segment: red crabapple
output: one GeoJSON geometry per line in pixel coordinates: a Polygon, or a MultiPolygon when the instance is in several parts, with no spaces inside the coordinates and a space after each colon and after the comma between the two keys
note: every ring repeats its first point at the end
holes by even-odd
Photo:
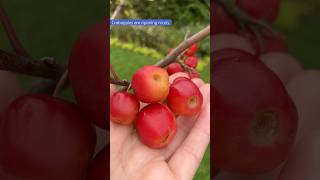
{"type": "Polygon", "coordinates": [[[203,100],[202,94],[201,93],[199,89],[190,79],[182,77],[181,77],[179,78],[178,78],[171,84],[169,94],[167,98],[167,103],[170,108],[174,113],[179,115],[190,116],[195,115],[200,112],[202,106],[203,100]]]}
{"type": "Polygon", "coordinates": [[[138,101],[134,95],[127,92],[116,92],[111,96],[110,101],[110,118],[113,122],[125,125],[132,124],[137,118],[138,113],[139,111],[140,105],[138,101]]]}
{"type": "Polygon", "coordinates": [[[176,132],[176,120],[174,115],[169,108],[165,105],[158,103],[152,103],[143,108],[139,113],[138,118],[136,122],[136,126],[137,134],[142,143],[146,145],[151,148],[162,148],[169,144],[175,136],[176,132]]]}
{"type": "Polygon", "coordinates": [[[198,63],[198,58],[194,56],[190,56],[186,58],[188,59],[185,60],[185,64],[190,67],[192,68],[196,68],[198,63]]]}
{"type": "Polygon", "coordinates": [[[3,171],[14,179],[51,180],[57,179],[62,180],[77,180],[82,179],[85,172],[94,152],[96,138],[94,130],[89,122],[83,118],[79,109],[75,105],[53,97],[41,95],[28,95],[19,98],[12,102],[2,114],[0,120],[1,124],[0,137],[0,171],[3,171]]]}
{"type": "Polygon", "coordinates": [[[198,48],[198,45],[196,44],[192,44],[185,52],[186,55],[189,56],[194,56],[198,48]]]}
{"type": "Polygon", "coordinates": [[[213,53],[213,66],[216,70],[211,73],[211,78],[213,82],[213,95],[214,99],[213,108],[213,120],[214,124],[213,129],[214,134],[213,137],[214,147],[212,153],[214,160],[214,165],[219,168],[233,173],[246,174],[257,174],[271,171],[285,161],[294,142],[296,137],[298,122],[298,114],[295,106],[279,78],[269,69],[255,56],[243,51],[234,49],[224,49],[213,53]]]}
{"type": "Polygon", "coordinates": [[[107,93],[108,89],[107,76],[107,62],[110,60],[107,51],[109,44],[107,41],[106,19],[101,21],[90,27],[86,31],[82,32],[73,45],[70,56],[69,67],[69,79],[77,102],[87,119],[91,121],[100,127],[105,129],[109,129],[109,122],[107,119],[107,93]]]}
{"type": "Polygon", "coordinates": [[[132,87],[137,98],[141,101],[147,103],[159,102],[164,100],[167,96],[169,92],[169,77],[167,72],[165,69],[152,65],[148,65],[150,66],[145,66],[141,68],[136,72],[135,73],[132,78],[132,87]]]}
{"type": "Polygon", "coordinates": [[[183,69],[179,63],[172,63],[168,65],[167,70],[167,71],[169,75],[179,72],[183,72],[183,69]]]}

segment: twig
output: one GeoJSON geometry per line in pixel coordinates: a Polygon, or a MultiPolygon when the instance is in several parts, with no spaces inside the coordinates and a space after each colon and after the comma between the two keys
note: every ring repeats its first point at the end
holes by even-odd
{"type": "Polygon", "coordinates": [[[0,50],[0,70],[4,70],[18,73],[33,76],[40,77],[53,80],[59,80],[62,75],[65,71],[66,70],[66,66],[58,64],[56,61],[38,60],[34,60],[30,58],[26,57],[24,57],[0,50]]]}
{"type": "Polygon", "coordinates": [[[126,80],[117,80],[113,78],[110,78],[110,83],[113,84],[122,86],[126,86],[126,87],[130,85],[130,82],[126,80]]]}
{"type": "Polygon", "coordinates": [[[184,38],[184,40],[188,39],[189,35],[190,35],[190,31],[186,31],[184,38]]]}
{"type": "Polygon", "coordinates": [[[29,55],[18,38],[11,22],[7,14],[3,5],[3,4],[2,0],[0,0],[0,20],[2,24],[7,35],[11,45],[15,52],[19,55],[29,57],[29,55]]]}
{"type": "Polygon", "coordinates": [[[111,19],[114,19],[118,16],[124,5],[124,0],[120,0],[120,3],[116,8],[111,17],[111,19]]]}
{"type": "Polygon", "coordinates": [[[252,30],[252,28],[256,28],[258,29],[265,28],[272,32],[272,33],[276,33],[276,31],[271,25],[266,22],[262,20],[257,19],[249,15],[237,6],[234,2],[234,0],[216,0],[218,4],[222,6],[225,10],[236,22],[240,27],[250,29],[248,30],[252,30]]]}
{"type": "Polygon", "coordinates": [[[119,80],[120,80],[120,79],[112,65],[111,63],[110,65],[110,69],[114,79],[119,80]]]}
{"type": "Polygon", "coordinates": [[[154,65],[156,65],[162,67],[164,67],[168,65],[172,62],[183,52],[193,44],[198,42],[210,35],[210,26],[207,26],[207,27],[203,29],[199,32],[195,34],[191,37],[182,42],[170,53],[163,59],[154,65]]]}

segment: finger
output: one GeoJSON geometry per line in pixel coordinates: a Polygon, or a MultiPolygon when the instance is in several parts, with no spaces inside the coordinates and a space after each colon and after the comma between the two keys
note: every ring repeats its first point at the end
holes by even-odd
{"type": "Polygon", "coordinates": [[[190,78],[188,74],[184,72],[177,72],[179,73],[175,73],[169,76],[169,83],[172,84],[174,80],[180,77],[183,77],[190,78]]]}
{"type": "MultiPolygon", "coordinates": [[[[111,115],[110,117],[110,147],[111,149],[116,148],[116,149],[120,147],[123,141],[131,135],[132,125],[120,125],[116,123],[114,123],[111,119],[111,115]]],[[[112,84],[110,84],[110,98],[117,90],[116,86],[112,84]]]]}
{"type": "MultiPolygon", "coordinates": [[[[171,168],[175,174],[180,179],[189,179],[195,175],[196,170],[197,170],[205,152],[208,145],[210,141],[210,103],[207,103],[194,126],[192,128],[188,136],[177,150],[172,156],[168,163],[171,168]]],[[[210,89],[210,85],[205,85],[204,88],[210,89]]],[[[208,96],[209,101],[210,100],[210,96],[208,96]]]]}
{"type": "Polygon", "coordinates": [[[194,81],[192,82],[198,86],[196,87],[200,87],[199,88],[203,86],[204,84],[205,86],[205,83],[202,79],[198,78],[194,78],[190,80],[194,81]]]}
{"type": "Polygon", "coordinates": [[[129,138],[132,134],[131,135],[132,125],[120,125],[115,123],[111,121],[110,122],[110,146],[111,150],[113,149],[117,150],[117,149],[121,148],[122,145],[125,140],[129,138]]]}
{"type": "MultiPolygon", "coordinates": [[[[193,116],[192,117],[182,116],[177,117],[177,132],[175,137],[171,143],[164,149],[163,149],[160,151],[163,156],[167,159],[171,157],[172,155],[177,149],[185,139],[189,133],[192,128],[199,117],[201,113],[199,115],[193,116]]],[[[202,92],[203,97],[209,97],[210,95],[210,90],[209,85],[204,85],[204,86],[200,88],[201,94],[202,92]]],[[[210,101],[209,98],[204,98],[202,109],[206,109],[205,108],[209,102],[210,101]]]]}
{"type": "Polygon", "coordinates": [[[116,86],[114,84],[110,84],[110,98],[117,90],[116,86]]]}

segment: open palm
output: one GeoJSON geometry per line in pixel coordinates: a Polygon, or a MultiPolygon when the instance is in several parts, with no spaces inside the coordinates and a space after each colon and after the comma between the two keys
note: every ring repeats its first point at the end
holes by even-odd
{"type": "Polygon", "coordinates": [[[204,101],[201,113],[199,115],[192,117],[177,117],[177,132],[175,137],[171,143],[164,149],[152,149],[141,143],[137,136],[132,130],[132,126],[125,126],[116,124],[110,121],[110,172],[111,180],[162,180],[185,180],[192,179],[201,161],[210,140],[210,85],[207,84],[200,87],[202,93],[204,98],[204,101]]]}

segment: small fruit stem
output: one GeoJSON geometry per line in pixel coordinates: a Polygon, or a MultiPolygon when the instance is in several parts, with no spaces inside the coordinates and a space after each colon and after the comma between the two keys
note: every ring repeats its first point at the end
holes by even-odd
{"type": "Polygon", "coordinates": [[[193,44],[198,42],[210,35],[210,25],[200,31],[189,38],[180,43],[176,48],[163,59],[156,63],[155,65],[160,67],[164,67],[175,61],[176,58],[188,48],[193,44]]]}
{"type": "Polygon", "coordinates": [[[117,18],[117,17],[122,9],[124,5],[125,1],[124,3],[124,0],[120,0],[120,3],[116,8],[111,17],[111,19],[113,19],[117,18]]]}
{"type": "Polygon", "coordinates": [[[113,78],[110,78],[110,83],[113,84],[121,86],[126,86],[126,87],[130,85],[130,84],[131,83],[126,80],[117,80],[113,78]]]}
{"type": "Polygon", "coordinates": [[[186,31],[184,38],[184,40],[188,39],[189,35],[190,35],[190,31],[186,31]]]}
{"type": "Polygon", "coordinates": [[[111,63],[110,65],[110,69],[112,73],[114,79],[119,80],[120,80],[120,79],[112,65],[111,63]]]}
{"type": "Polygon", "coordinates": [[[251,32],[252,28],[254,28],[260,30],[260,29],[265,28],[269,30],[273,33],[276,33],[276,31],[271,25],[266,22],[262,20],[257,19],[249,15],[244,11],[237,6],[235,0],[216,0],[216,2],[224,8],[227,13],[228,14],[229,14],[240,27],[240,28],[244,28],[250,30],[251,32]]]}

